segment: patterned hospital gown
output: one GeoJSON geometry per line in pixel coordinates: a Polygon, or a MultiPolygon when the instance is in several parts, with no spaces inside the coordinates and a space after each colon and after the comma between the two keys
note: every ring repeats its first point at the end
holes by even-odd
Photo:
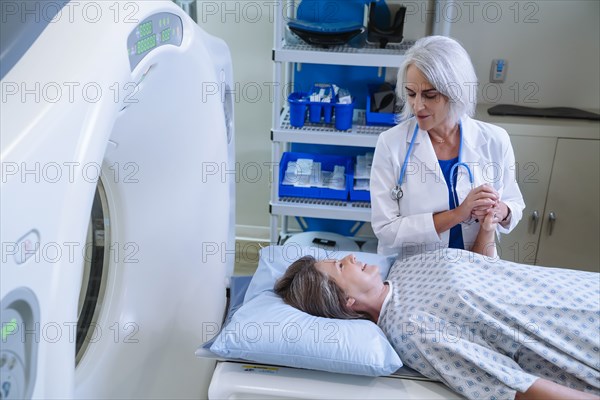
{"type": "Polygon", "coordinates": [[[538,376],[578,390],[600,394],[600,274],[588,272],[523,265],[489,258],[462,250],[446,249],[438,252],[427,253],[396,261],[387,278],[392,283],[392,294],[382,312],[378,323],[388,337],[404,363],[424,375],[443,382],[460,394],[471,399],[514,399],[515,391],[525,392],[538,376]]]}

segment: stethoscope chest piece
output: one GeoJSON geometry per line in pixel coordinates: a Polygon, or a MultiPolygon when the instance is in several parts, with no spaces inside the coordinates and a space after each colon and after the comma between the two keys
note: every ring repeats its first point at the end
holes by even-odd
{"type": "Polygon", "coordinates": [[[396,185],[396,186],[392,188],[390,193],[391,195],[392,200],[397,201],[399,201],[403,196],[403,192],[400,186],[398,185],[396,185]]]}

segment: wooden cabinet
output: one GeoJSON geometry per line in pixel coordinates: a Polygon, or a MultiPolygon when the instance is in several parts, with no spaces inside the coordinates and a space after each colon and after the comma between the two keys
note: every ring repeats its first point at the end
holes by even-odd
{"type": "MultiPolygon", "coordinates": [[[[592,139],[581,139],[554,137],[510,135],[515,154],[517,177],[526,205],[521,222],[510,235],[501,235],[498,250],[501,258],[522,263],[569,268],[600,272],[600,140],[594,139],[594,127],[592,127],[592,139]]],[[[538,133],[543,133],[543,128],[539,127],[538,133]]]]}

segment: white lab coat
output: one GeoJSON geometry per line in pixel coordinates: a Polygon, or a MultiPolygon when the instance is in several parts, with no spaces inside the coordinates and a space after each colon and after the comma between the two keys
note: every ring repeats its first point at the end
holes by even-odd
{"type": "MultiPolygon", "coordinates": [[[[449,230],[438,235],[434,227],[433,213],[449,210],[449,198],[448,189],[427,131],[418,130],[412,153],[409,158],[404,182],[402,186],[403,194],[398,208],[398,202],[391,197],[390,191],[396,184],[415,128],[416,120],[412,118],[382,133],[378,139],[372,164],[370,185],[372,210],[371,223],[378,240],[378,253],[387,255],[394,254],[408,256],[448,246],[449,230]]],[[[464,116],[462,122],[463,142],[461,160],[469,165],[474,176],[474,187],[487,183],[493,186],[512,213],[509,225],[505,228],[498,224],[498,233],[509,233],[521,219],[525,205],[516,180],[514,153],[507,133],[505,129],[464,116]]],[[[472,189],[466,168],[458,167],[456,191],[461,204],[472,189]]],[[[461,224],[465,249],[471,249],[479,229],[479,223],[474,222],[470,224],[461,224]]]]}

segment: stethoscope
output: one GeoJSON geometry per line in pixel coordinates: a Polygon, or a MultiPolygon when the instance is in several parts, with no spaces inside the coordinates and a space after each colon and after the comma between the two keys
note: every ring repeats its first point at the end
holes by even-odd
{"type": "MultiPolygon", "coordinates": [[[[391,199],[397,201],[398,205],[398,209],[400,212],[400,200],[403,196],[403,191],[401,187],[404,180],[408,163],[419,128],[418,123],[415,126],[413,134],[402,166],[397,184],[390,190],[391,199]]],[[[474,189],[474,180],[472,172],[469,166],[465,163],[461,161],[463,138],[462,125],[459,120],[459,131],[460,139],[458,157],[457,163],[452,166],[450,173],[452,198],[455,209],[458,205],[458,197],[454,187],[453,176],[458,167],[464,167],[468,173],[471,189],[474,189]]]]}

